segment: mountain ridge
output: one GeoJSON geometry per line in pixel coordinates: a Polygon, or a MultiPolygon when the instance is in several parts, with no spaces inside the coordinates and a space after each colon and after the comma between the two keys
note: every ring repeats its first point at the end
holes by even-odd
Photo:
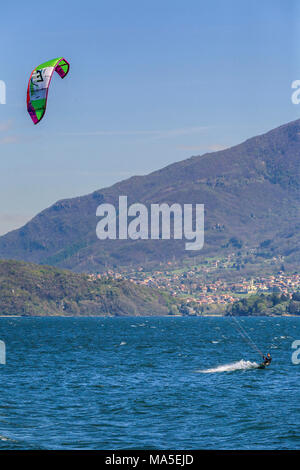
{"type": "Polygon", "coordinates": [[[293,256],[293,261],[300,259],[300,239],[298,234],[300,226],[300,120],[296,120],[224,150],[191,157],[142,176],[134,176],[84,196],[60,200],[38,214],[23,227],[0,237],[0,258],[9,258],[58,266],[80,272],[91,271],[102,271],[109,266],[146,265],[150,262],[168,261],[175,258],[179,260],[194,256],[206,256],[211,253],[224,253],[230,246],[232,240],[237,240],[237,247],[256,248],[269,240],[268,249],[270,253],[293,256]],[[97,223],[96,208],[100,203],[110,203],[117,207],[119,195],[128,195],[128,204],[139,202],[148,206],[153,203],[205,204],[205,242],[203,250],[195,254],[184,250],[184,240],[97,240],[95,231],[97,223]]]}

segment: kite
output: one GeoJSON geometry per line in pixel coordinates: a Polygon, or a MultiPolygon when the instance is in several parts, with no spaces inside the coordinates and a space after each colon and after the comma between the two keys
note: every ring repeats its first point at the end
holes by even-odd
{"type": "Polygon", "coordinates": [[[55,70],[62,79],[68,74],[70,66],[68,62],[62,57],[61,57],[43,63],[36,67],[31,74],[28,85],[27,94],[27,109],[34,124],[39,123],[43,117],[45,113],[47,102],[48,91],[51,79],[55,70]]]}

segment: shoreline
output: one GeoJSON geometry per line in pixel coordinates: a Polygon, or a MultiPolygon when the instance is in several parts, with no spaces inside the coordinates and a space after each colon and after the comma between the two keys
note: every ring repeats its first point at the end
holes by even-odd
{"type": "MultiPolygon", "coordinates": [[[[203,318],[212,317],[225,318],[226,315],[213,313],[214,314],[190,315],[133,315],[121,315],[123,316],[115,315],[0,315],[0,318],[103,318],[134,318],[138,319],[145,318],[203,318]]],[[[251,318],[273,318],[292,317],[296,317],[300,318],[300,315],[292,314],[284,314],[280,315],[235,315],[235,317],[242,318],[240,317],[251,318]]],[[[227,316],[229,318],[231,316],[227,316]]]]}

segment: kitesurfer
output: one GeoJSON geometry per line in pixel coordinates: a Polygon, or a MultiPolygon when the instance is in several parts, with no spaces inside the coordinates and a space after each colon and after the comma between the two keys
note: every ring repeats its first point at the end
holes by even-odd
{"type": "Polygon", "coordinates": [[[263,364],[267,366],[270,365],[271,361],[272,361],[272,357],[271,357],[270,353],[266,353],[268,354],[265,356],[263,356],[263,364]]]}

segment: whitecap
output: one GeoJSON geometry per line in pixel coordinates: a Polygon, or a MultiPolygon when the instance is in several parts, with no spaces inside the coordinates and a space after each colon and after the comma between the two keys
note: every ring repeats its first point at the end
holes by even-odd
{"type": "Polygon", "coordinates": [[[0,440],[2,441],[6,441],[17,442],[17,441],[8,437],[1,435],[0,436],[0,440]]]}
{"type": "Polygon", "coordinates": [[[205,373],[229,372],[237,370],[241,370],[254,369],[259,367],[259,364],[255,362],[247,361],[246,361],[242,359],[242,360],[232,363],[221,365],[215,368],[205,369],[207,370],[200,370],[196,372],[205,373]]]}

